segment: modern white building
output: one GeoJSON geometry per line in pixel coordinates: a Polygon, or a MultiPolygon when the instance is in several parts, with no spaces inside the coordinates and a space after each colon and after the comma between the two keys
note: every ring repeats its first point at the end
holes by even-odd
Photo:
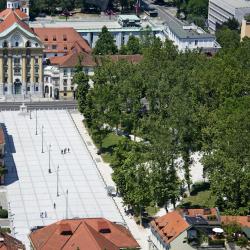
{"type": "Polygon", "coordinates": [[[68,20],[67,22],[60,20],[41,20],[33,22],[30,22],[30,26],[34,28],[50,28],[69,27],[73,28],[87,41],[91,48],[94,48],[97,41],[102,30],[103,26],[106,26],[113,36],[116,44],[119,49],[122,45],[127,43],[130,35],[132,35],[139,38],[141,35],[141,31],[147,27],[150,27],[155,36],[156,35],[161,34],[163,30],[163,25],[154,21],[148,20],[140,20],[137,16],[133,15],[121,15],[114,19],[109,19],[104,16],[93,18],[77,20],[68,20]]]}
{"type": "Polygon", "coordinates": [[[9,9],[20,9],[20,10],[28,15],[29,15],[29,0],[7,0],[7,3],[6,8],[9,9]]]}
{"type": "Polygon", "coordinates": [[[164,34],[169,40],[173,41],[173,43],[178,49],[180,51],[199,49],[204,53],[213,54],[217,52],[221,47],[220,46],[216,41],[216,40],[215,36],[206,32],[201,28],[193,24],[189,24],[185,23],[174,17],[169,16],[166,22],[165,23],[164,34]]]}
{"type": "Polygon", "coordinates": [[[234,18],[239,21],[240,24],[244,18],[246,14],[250,13],[250,1],[248,0],[209,0],[208,21],[208,23],[210,31],[215,32],[217,26],[222,24],[230,19],[234,18]]]}

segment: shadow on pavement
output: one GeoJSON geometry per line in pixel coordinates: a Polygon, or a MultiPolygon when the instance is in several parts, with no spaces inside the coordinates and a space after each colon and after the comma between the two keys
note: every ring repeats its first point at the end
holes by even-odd
{"type": "Polygon", "coordinates": [[[2,128],[4,132],[5,140],[6,144],[5,145],[5,157],[4,155],[5,168],[7,169],[7,173],[5,176],[5,184],[6,186],[11,184],[19,179],[18,176],[16,166],[14,161],[13,154],[16,153],[15,145],[14,144],[13,138],[12,136],[8,134],[8,131],[4,123],[0,123],[0,125],[2,128]]]}

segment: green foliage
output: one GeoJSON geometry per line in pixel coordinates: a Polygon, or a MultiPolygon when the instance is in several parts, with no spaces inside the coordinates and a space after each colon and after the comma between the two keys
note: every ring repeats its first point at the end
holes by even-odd
{"type": "Polygon", "coordinates": [[[222,47],[223,48],[235,48],[239,47],[240,41],[240,36],[238,32],[234,30],[230,30],[229,28],[223,28],[216,31],[216,37],[218,42],[222,47]]]}
{"type": "Polygon", "coordinates": [[[0,218],[8,218],[8,211],[4,209],[0,209],[0,218]]]}
{"type": "Polygon", "coordinates": [[[102,29],[102,32],[101,32],[97,41],[94,50],[93,48],[93,53],[97,55],[101,55],[116,54],[117,52],[117,46],[115,45],[115,41],[112,34],[109,32],[106,26],[105,25],[102,29]]]}
{"type": "Polygon", "coordinates": [[[187,186],[194,195],[184,199],[184,203],[194,206],[210,207],[217,206],[224,212],[243,214],[247,214],[250,206],[249,199],[250,188],[249,157],[249,132],[250,116],[249,112],[250,74],[250,39],[246,39],[242,42],[225,49],[212,58],[207,58],[203,55],[196,52],[179,53],[170,41],[163,43],[158,39],[153,37],[149,29],[142,33],[141,45],[144,58],[142,62],[134,64],[125,61],[113,62],[104,58],[101,66],[96,69],[94,79],[94,88],[88,90],[82,110],[85,120],[92,133],[94,139],[103,144],[103,140],[110,131],[123,131],[133,135],[132,140],[126,139],[120,141],[112,146],[111,159],[111,164],[114,170],[114,179],[126,204],[131,204],[138,214],[141,208],[151,204],[163,206],[171,202],[174,206],[183,191],[183,185],[187,186]],[[190,172],[191,158],[192,152],[203,151],[204,175],[209,179],[210,189],[204,184],[195,184],[191,191],[192,179],[190,172]],[[184,181],[179,180],[177,173],[181,167],[186,176],[184,181]],[[144,143],[134,141],[139,136],[144,143]],[[184,164],[178,164],[180,157],[184,164]]]}

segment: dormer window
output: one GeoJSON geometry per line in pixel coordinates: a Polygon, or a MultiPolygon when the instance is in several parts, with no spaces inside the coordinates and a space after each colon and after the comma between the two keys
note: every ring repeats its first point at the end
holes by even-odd
{"type": "Polygon", "coordinates": [[[48,36],[45,36],[44,40],[47,41],[48,41],[48,36]]]}
{"type": "Polygon", "coordinates": [[[56,36],[54,35],[53,37],[53,41],[56,41],[56,36]]]}
{"type": "Polygon", "coordinates": [[[64,33],[63,38],[64,39],[62,40],[67,41],[67,37],[64,33]]]}

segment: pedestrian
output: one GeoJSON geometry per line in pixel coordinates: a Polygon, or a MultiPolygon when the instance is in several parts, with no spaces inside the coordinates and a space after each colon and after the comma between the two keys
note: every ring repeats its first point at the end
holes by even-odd
{"type": "Polygon", "coordinates": [[[68,148],[68,153],[70,153],[70,148],[68,148]]]}
{"type": "Polygon", "coordinates": [[[67,149],[65,147],[64,152],[65,155],[67,150],[67,149]]]}
{"type": "Polygon", "coordinates": [[[39,217],[43,218],[43,212],[41,212],[41,216],[39,217]]]}
{"type": "Polygon", "coordinates": [[[45,210],[45,214],[44,212],[45,215],[45,218],[47,218],[47,212],[45,210]]]}
{"type": "Polygon", "coordinates": [[[63,150],[61,150],[61,154],[63,154],[63,150]]]}
{"type": "Polygon", "coordinates": [[[56,209],[56,203],[54,201],[53,207],[54,205],[54,209],[56,209]]]}

